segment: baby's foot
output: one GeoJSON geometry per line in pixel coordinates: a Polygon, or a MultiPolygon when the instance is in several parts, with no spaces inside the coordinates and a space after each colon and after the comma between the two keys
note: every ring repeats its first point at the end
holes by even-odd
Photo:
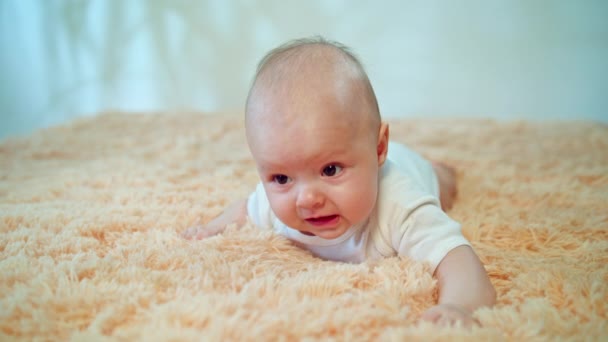
{"type": "Polygon", "coordinates": [[[440,162],[434,162],[433,160],[432,165],[433,167],[438,179],[440,191],[440,201],[442,209],[446,211],[452,208],[457,195],[457,190],[456,177],[455,170],[451,167],[447,165],[440,162]]]}

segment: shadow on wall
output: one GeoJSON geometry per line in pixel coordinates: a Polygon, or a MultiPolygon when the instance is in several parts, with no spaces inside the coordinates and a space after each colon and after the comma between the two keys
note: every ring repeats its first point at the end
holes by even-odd
{"type": "MultiPolygon", "coordinates": [[[[2,11],[6,17],[20,17],[24,19],[15,30],[15,41],[9,37],[15,53],[2,61],[2,72],[13,84],[3,91],[2,107],[7,109],[9,125],[43,126],[60,122],[73,116],[115,109],[142,111],[175,110],[189,108],[208,110],[239,108],[243,90],[235,91],[234,83],[241,84],[244,80],[221,76],[221,72],[228,67],[231,74],[249,75],[256,61],[246,64],[239,61],[239,52],[235,47],[238,37],[246,36],[250,26],[245,22],[233,26],[230,31],[222,32],[217,24],[209,21],[209,13],[216,10],[207,2],[198,3],[195,12],[185,2],[158,1],[152,2],[55,1],[4,5],[2,11]]],[[[239,50],[251,50],[252,40],[239,40],[239,50]]],[[[25,127],[13,127],[19,132],[25,127]]],[[[3,130],[2,135],[12,132],[3,130]]],[[[4,46],[9,39],[3,39],[4,46]]]]}

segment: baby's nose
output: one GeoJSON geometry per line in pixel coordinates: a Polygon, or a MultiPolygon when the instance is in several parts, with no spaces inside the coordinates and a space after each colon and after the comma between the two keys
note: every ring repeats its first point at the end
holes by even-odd
{"type": "Polygon", "coordinates": [[[296,200],[296,206],[300,208],[307,209],[316,209],[321,208],[324,204],[325,197],[323,193],[317,189],[313,187],[309,186],[304,186],[300,191],[296,200]]]}

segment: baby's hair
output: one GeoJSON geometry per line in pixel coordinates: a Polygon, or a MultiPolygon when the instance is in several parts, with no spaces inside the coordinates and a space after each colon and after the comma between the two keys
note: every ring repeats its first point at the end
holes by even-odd
{"type": "Polygon", "coordinates": [[[257,67],[247,99],[247,106],[253,91],[259,78],[263,75],[265,70],[273,66],[282,65],[282,62],[288,62],[287,67],[297,67],[297,63],[289,63],[295,61],[311,56],[312,52],[301,49],[303,47],[316,45],[331,48],[340,55],[350,67],[354,67],[358,77],[362,80],[366,90],[366,96],[378,122],[380,121],[379,106],[373,88],[363,65],[355,54],[346,46],[338,42],[326,39],[321,36],[314,36],[312,37],[302,38],[289,41],[271,50],[262,58],[257,67]]]}

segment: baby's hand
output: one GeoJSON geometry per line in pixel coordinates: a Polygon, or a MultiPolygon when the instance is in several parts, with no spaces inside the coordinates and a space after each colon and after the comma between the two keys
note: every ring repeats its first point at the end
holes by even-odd
{"type": "Polygon", "coordinates": [[[475,324],[479,324],[479,322],[472,317],[472,312],[463,307],[452,304],[439,304],[425,311],[421,317],[422,320],[443,326],[451,326],[455,325],[459,322],[464,327],[470,327],[475,324]]]}
{"type": "Polygon", "coordinates": [[[205,225],[198,222],[191,227],[187,228],[181,235],[183,238],[188,239],[201,240],[218,234],[222,232],[224,227],[222,227],[219,225],[211,223],[205,225]]]}
{"type": "Polygon", "coordinates": [[[184,239],[194,239],[198,240],[203,239],[222,233],[228,225],[234,223],[240,226],[246,222],[247,204],[247,199],[242,199],[237,201],[236,201],[229,206],[218,216],[206,224],[202,224],[199,219],[193,226],[187,229],[181,234],[184,239]]]}

